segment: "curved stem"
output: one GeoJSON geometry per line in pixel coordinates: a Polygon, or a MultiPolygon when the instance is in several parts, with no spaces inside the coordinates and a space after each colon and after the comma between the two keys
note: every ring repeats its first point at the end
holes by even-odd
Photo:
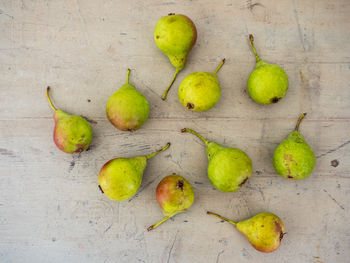
{"type": "Polygon", "coordinates": [[[127,79],[126,84],[129,84],[129,80],[130,72],[132,70],[128,69],[127,72],[127,79]]]}
{"type": "Polygon", "coordinates": [[[256,58],[256,62],[259,62],[261,60],[257,53],[257,52],[254,45],[254,38],[252,34],[250,34],[249,37],[250,43],[256,58]]]}
{"type": "Polygon", "coordinates": [[[188,128],[183,128],[181,131],[182,133],[187,132],[189,132],[195,135],[199,138],[204,142],[206,146],[209,144],[209,141],[205,139],[199,134],[193,130],[188,128]]]}
{"type": "Polygon", "coordinates": [[[177,76],[180,71],[179,69],[176,69],[176,71],[170,84],[166,90],[164,92],[162,96],[162,100],[165,100],[169,91],[173,84],[177,76]]]}
{"type": "Polygon", "coordinates": [[[224,58],[214,72],[216,74],[224,64],[225,62],[225,58],[224,58]]]}
{"type": "Polygon", "coordinates": [[[219,215],[215,213],[207,211],[207,214],[216,216],[217,217],[232,224],[236,226],[237,223],[233,221],[219,215]]]}
{"type": "Polygon", "coordinates": [[[299,118],[295,127],[295,131],[299,131],[299,126],[304,117],[308,114],[307,113],[303,113],[299,118]]]}
{"type": "Polygon", "coordinates": [[[50,98],[49,93],[50,87],[49,86],[47,87],[46,96],[51,107],[54,111],[57,111],[57,109],[53,104],[50,98]]]}
{"type": "Polygon", "coordinates": [[[155,152],[145,156],[147,157],[145,158],[149,159],[151,158],[157,154],[164,151],[169,148],[169,147],[171,144],[169,141],[166,146],[163,148],[155,152]]]}
{"type": "Polygon", "coordinates": [[[148,232],[149,231],[155,228],[170,218],[172,216],[169,216],[162,219],[162,220],[155,224],[147,228],[148,232]]]}

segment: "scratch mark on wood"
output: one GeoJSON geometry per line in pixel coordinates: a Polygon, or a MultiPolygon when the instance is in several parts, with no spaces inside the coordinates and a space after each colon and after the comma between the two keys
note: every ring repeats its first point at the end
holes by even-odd
{"type": "Polygon", "coordinates": [[[225,250],[220,251],[217,255],[216,262],[217,263],[219,262],[219,257],[220,259],[221,254],[223,254],[225,250]]]}
{"type": "Polygon", "coordinates": [[[340,204],[339,203],[332,195],[330,195],[326,189],[323,189],[324,192],[328,194],[327,195],[339,206],[342,210],[345,210],[344,206],[343,206],[340,204]]]}
{"type": "Polygon", "coordinates": [[[170,249],[168,255],[167,263],[171,262],[170,261],[172,251],[177,238],[177,236],[179,232],[178,230],[175,236],[174,240],[170,249]]]}
{"type": "Polygon", "coordinates": [[[6,148],[0,148],[0,155],[2,155],[14,158],[15,156],[16,158],[16,156],[13,151],[5,149],[6,148]]]}
{"type": "Polygon", "coordinates": [[[265,7],[260,3],[254,3],[253,5],[252,0],[248,0],[247,3],[247,8],[251,11],[252,11],[254,7],[258,6],[265,7]]]}
{"type": "Polygon", "coordinates": [[[87,45],[90,45],[90,39],[87,31],[87,27],[86,22],[81,13],[80,7],[79,0],[76,0],[77,12],[78,15],[80,20],[83,27],[83,30],[82,31],[85,37],[85,38],[87,45]]]}
{"type": "Polygon", "coordinates": [[[296,20],[298,32],[300,41],[302,45],[304,51],[306,51],[305,43],[304,42],[302,33],[300,24],[299,19],[298,12],[297,12],[295,0],[293,0],[293,5],[294,15],[296,20]]]}
{"type": "Polygon", "coordinates": [[[104,232],[105,233],[110,230],[113,224],[112,224],[108,226],[104,232]]]}
{"type": "Polygon", "coordinates": [[[14,18],[13,16],[6,13],[4,11],[0,9],[0,16],[2,14],[11,18],[11,19],[15,19],[14,18]]]}
{"type": "Polygon", "coordinates": [[[73,159],[70,164],[69,168],[69,172],[70,172],[74,169],[75,163],[74,156],[73,159]]]}
{"type": "Polygon", "coordinates": [[[85,116],[80,116],[83,118],[87,121],[92,124],[97,124],[97,121],[96,121],[85,116]]]}
{"type": "Polygon", "coordinates": [[[350,139],[349,141],[347,141],[335,148],[328,151],[327,152],[320,155],[316,156],[316,158],[320,158],[326,155],[334,152],[344,147],[350,143],[350,139]]]}
{"type": "Polygon", "coordinates": [[[259,192],[263,200],[265,201],[265,197],[263,192],[261,188],[262,187],[256,187],[256,188],[249,185],[246,185],[245,187],[252,190],[259,192]]]}

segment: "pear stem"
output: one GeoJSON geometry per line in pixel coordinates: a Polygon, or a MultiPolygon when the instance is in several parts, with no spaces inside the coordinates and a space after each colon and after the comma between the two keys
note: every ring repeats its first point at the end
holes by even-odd
{"type": "Polygon", "coordinates": [[[199,138],[204,142],[207,147],[209,143],[209,141],[203,138],[200,134],[193,130],[188,128],[183,128],[181,131],[182,133],[187,132],[189,132],[195,135],[199,138]]]}
{"type": "Polygon", "coordinates": [[[173,84],[177,76],[180,71],[178,68],[177,68],[172,80],[170,84],[166,90],[164,92],[162,96],[162,100],[165,100],[169,91],[173,84]]]}
{"type": "Polygon", "coordinates": [[[147,160],[153,157],[157,154],[164,151],[169,148],[169,147],[171,144],[169,141],[166,146],[163,148],[155,152],[148,155],[146,155],[147,160]]]}
{"type": "Polygon", "coordinates": [[[149,231],[155,228],[170,218],[170,216],[166,217],[165,216],[162,220],[155,224],[147,228],[148,232],[149,231]]]}
{"type": "Polygon", "coordinates": [[[295,127],[295,131],[299,131],[299,126],[304,117],[308,114],[307,113],[303,113],[299,118],[295,127]]]}
{"type": "Polygon", "coordinates": [[[216,216],[217,217],[232,224],[236,226],[237,223],[224,217],[212,212],[207,211],[207,214],[216,216]]]}
{"type": "Polygon", "coordinates": [[[214,72],[216,74],[224,64],[225,62],[225,58],[224,58],[214,72]]]}
{"type": "Polygon", "coordinates": [[[254,45],[254,38],[252,34],[250,34],[249,37],[250,43],[256,58],[256,62],[259,62],[261,60],[257,53],[257,52],[254,45]]]}
{"type": "Polygon", "coordinates": [[[129,80],[130,72],[132,70],[128,69],[127,72],[127,79],[126,84],[129,84],[129,80]]]}
{"type": "Polygon", "coordinates": [[[51,107],[54,111],[57,111],[57,109],[53,104],[49,95],[50,86],[49,88],[49,86],[47,87],[46,96],[51,107]]]}

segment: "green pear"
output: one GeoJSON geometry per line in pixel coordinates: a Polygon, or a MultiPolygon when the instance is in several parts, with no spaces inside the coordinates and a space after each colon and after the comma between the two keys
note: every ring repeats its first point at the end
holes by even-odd
{"type": "Polygon", "coordinates": [[[268,63],[259,57],[254,46],[254,40],[253,35],[249,35],[250,43],[254,53],[256,57],[256,65],[254,71],[250,74],[247,85],[249,93],[252,99],[258,103],[263,104],[267,104],[276,103],[282,99],[286,95],[288,88],[288,77],[283,68],[277,65],[268,63]]]}
{"type": "Polygon", "coordinates": [[[280,245],[284,235],[285,235],[285,227],[283,221],[279,217],[274,214],[267,212],[258,214],[248,219],[243,221],[235,222],[219,215],[215,213],[208,211],[206,214],[213,215],[234,225],[238,231],[245,235],[248,240],[254,248],[261,252],[269,253],[275,251],[280,245]]]}
{"type": "Polygon", "coordinates": [[[217,68],[213,73],[203,72],[196,72],[189,75],[183,80],[179,87],[178,94],[179,99],[182,105],[189,110],[201,112],[206,111],[210,109],[216,105],[219,100],[221,94],[221,90],[217,75],[218,70],[220,69],[225,62],[224,58],[217,68]]]}
{"type": "Polygon", "coordinates": [[[120,201],[128,199],[135,195],[139,188],[140,187],[144,171],[146,167],[148,160],[157,154],[166,150],[170,146],[169,142],[165,147],[160,150],[148,155],[144,156],[139,156],[131,158],[116,158],[111,160],[104,164],[99,173],[98,178],[98,182],[100,190],[108,197],[113,200],[120,201]]]}
{"type": "Polygon", "coordinates": [[[185,66],[188,54],[194,45],[196,41],[197,37],[197,31],[195,26],[192,20],[186,16],[181,14],[177,15],[172,13],[167,16],[165,16],[159,19],[156,24],[154,34],[154,40],[156,44],[161,51],[167,55],[171,63],[176,69],[175,74],[169,86],[165,91],[162,97],[163,100],[165,100],[168,93],[178,74],[185,66]]]}
{"type": "Polygon", "coordinates": [[[138,129],[145,123],[148,118],[149,114],[149,104],[147,100],[144,95],[137,91],[135,87],[129,83],[130,68],[127,72],[127,80],[126,84],[122,85],[120,89],[113,94],[109,99],[106,106],[106,113],[109,120],[114,126],[120,130],[125,131],[133,131],[138,129]]]}
{"type": "Polygon", "coordinates": [[[58,110],[53,104],[50,98],[49,93],[50,87],[47,87],[46,96],[52,109],[54,110],[54,119],[55,123],[54,134],[53,138],[55,143],[58,148],[64,152],[71,154],[75,153],[79,153],[83,151],[88,149],[92,140],[93,135],[93,131],[88,121],[83,118],[79,116],[69,114],[61,110],[58,110]]]}
{"type": "Polygon", "coordinates": [[[252,162],[248,155],[240,149],[234,148],[230,148],[222,146],[214,142],[209,141],[205,139],[200,135],[196,132],[187,128],[185,128],[180,131],[185,132],[189,132],[195,135],[201,139],[207,147],[206,151],[208,159],[208,176],[210,180],[214,187],[223,192],[234,192],[240,189],[247,181],[251,177],[252,173],[252,162]]]}
{"type": "Polygon", "coordinates": [[[290,133],[284,141],[279,144],[275,150],[273,157],[273,161],[274,167],[277,173],[281,176],[285,178],[293,179],[298,180],[303,179],[309,176],[312,172],[315,166],[316,160],[315,155],[311,147],[308,145],[303,136],[299,131],[299,126],[306,113],[303,113],[299,118],[294,131],[290,133]]]}
{"type": "Polygon", "coordinates": [[[163,212],[164,218],[156,224],[149,227],[146,229],[149,231],[155,228],[170,218],[174,216],[179,213],[183,212],[189,208],[190,208],[194,200],[194,193],[191,185],[184,177],[177,175],[169,175],[162,179],[158,185],[156,191],[156,197],[159,204],[163,212]]]}

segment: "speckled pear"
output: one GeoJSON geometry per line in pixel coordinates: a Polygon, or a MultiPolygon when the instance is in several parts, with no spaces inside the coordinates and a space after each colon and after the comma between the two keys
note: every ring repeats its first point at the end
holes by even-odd
{"type": "Polygon", "coordinates": [[[92,140],[93,132],[91,127],[88,121],[83,118],[79,116],[69,114],[61,110],[58,110],[53,104],[51,100],[49,95],[50,87],[47,87],[46,96],[52,109],[54,110],[54,118],[55,122],[54,135],[54,141],[57,147],[64,152],[71,154],[75,153],[79,153],[83,151],[88,149],[92,140]]]}
{"type": "Polygon", "coordinates": [[[104,164],[99,173],[98,178],[98,182],[100,190],[108,197],[113,200],[118,201],[122,201],[130,198],[135,195],[139,188],[140,187],[144,171],[147,165],[147,161],[151,158],[157,154],[166,150],[170,146],[169,142],[165,147],[160,150],[148,155],[144,156],[139,156],[131,158],[116,158],[111,160],[104,164]]]}
{"type": "Polygon", "coordinates": [[[214,142],[211,142],[205,139],[200,135],[196,132],[187,128],[185,128],[180,131],[185,132],[189,132],[197,136],[203,141],[207,148],[206,150],[208,159],[208,176],[210,180],[214,187],[223,192],[234,192],[240,189],[247,181],[251,177],[252,173],[252,162],[248,155],[240,149],[234,148],[230,148],[222,146],[214,142]]]}
{"type": "Polygon", "coordinates": [[[224,58],[217,68],[213,73],[203,72],[196,72],[189,75],[183,80],[179,87],[178,94],[179,99],[182,105],[189,110],[201,112],[209,110],[216,105],[220,98],[221,90],[219,82],[217,75],[218,70],[220,69],[225,62],[224,58]]]}
{"type": "Polygon", "coordinates": [[[147,100],[143,94],[136,90],[136,88],[132,85],[129,82],[130,69],[128,69],[127,74],[127,79],[126,84],[122,85],[120,89],[113,94],[109,99],[106,106],[106,113],[109,120],[114,126],[120,130],[125,131],[133,131],[138,129],[147,121],[149,114],[149,104],[147,100]]]}
{"type": "Polygon", "coordinates": [[[184,177],[177,175],[169,175],[162,179],[158,185],[156,191],[156,197],[159,204],[163,212],[164,218],[156,224],[149,227],[146,229],[149,231],[155,228],[170,218],[174,216],[179,213],[183,212],[192,206],[194,199],[194,193],[191,185],[184,177]]]}
{"type": "Polygon", "coordinates": [[[196,41],[197,37],[197,31],[195,26],[192,20],[186,16],[180,14],[176,15],[172,13],[167,16],[162,17],[157,21],[154,32],[154,40],[156,44],[161,51],[167,55],[171,63],[176,69],[175,74],[169,86],[165,91],[162,97],[163,100],[165,100],[168,93],[178,74],[185,66],[188,54],[194,45],[196,41]]]}
{"type": "Polygon", "coordinates": [[[207,211],[207,214],[215,216],[232,224],[236,227],[238,231],[245,235],[248,240],[254,248],[261,252],[267,253],[272,252],[278,249],[285,234],[285,227],[283,221],[279,217],[274,214],[267,212],[258,214],[246,220],[238,222],[234,222],[230,220],[215,213],[207,211]]]}
{"type": "Polygon", "coordinates": [[[312,172],[315,166],[316,160],[315,155],[311,147],[308,145],[303,136],[299,131],[299,126],[306,113],[303,113],[299,118],[294,131],[290,133],[284,141],[279,144],[275,150],[273,157],[273,161],[274,167],[277,173],[281,176],[288,179],[293,179],[298,180],[303,179],[309,176],[312,172]]]}
{"type": "Polygon", "coordinates": [[[254,40],[253,35],[249,35],[250,43],[254,53],[256,57],[256,64],[255,68],[249,77],[247,85],[248,91],[250,95],[253,100],[260,104],[267,104],[276,103],[280,101],[286,94],[289,86],[288,77],[286,73],[283,68],[277,65],[268,63],[260,58],[257,53],[254,44],[254,40]]]}

